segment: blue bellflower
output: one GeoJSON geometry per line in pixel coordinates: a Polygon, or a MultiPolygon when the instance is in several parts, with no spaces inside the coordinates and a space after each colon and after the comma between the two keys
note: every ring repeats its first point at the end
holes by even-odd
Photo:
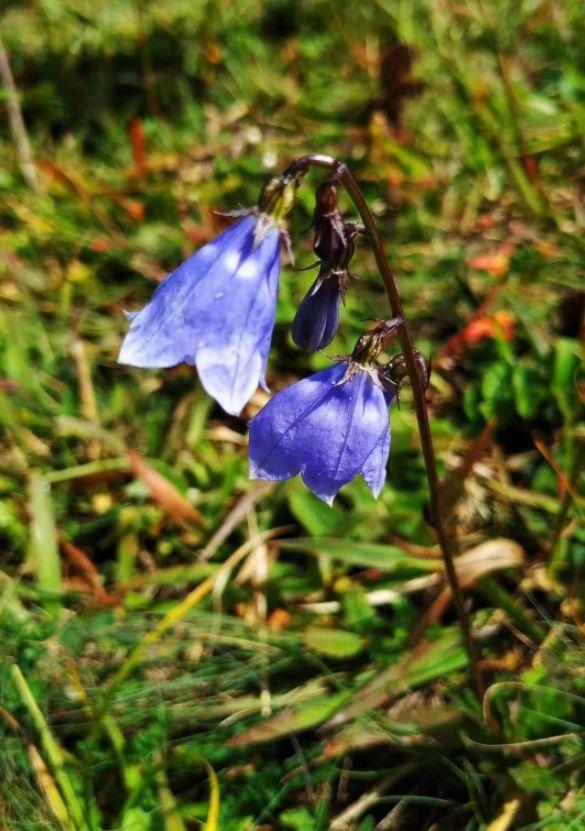
{"type": "Polygon", "coordinates": [[[359,367],[353,375],[348,373],[349,362],[340,362],[297,383],[278,393],[250,423],[250,476],[254,479],[285,480],[300,473],[304,482],[317,497],[331,505],[339,489],[360,473],[374,495],[378,496],[384,483],[390,446],[390,427],[388,409],[393,397],[393,392],[384,392],[376,383],[367,368],[359,367]]]}
{"type": "Polygon", "coordinates": [[[289,387],[276,395],[250,423],[250,476],[257,479],[284,480],[300,473],[304,482],[317,497],[331,505],[339,489],[360,473],[375,496],[379,495],[385,480],[390,444],[390,425],[388,408],[395,396],[396,386],[387,376],[384,369],[373,365],[377,344],[372,348],[371,332],[361,338],[352,356],[289,387]]]}
{"type": "Polygon", "coordinates": [[[275,318],[280,266],[281,221],[292,204],[293,182],[275,180],[265,189],[259,210],[251,211],[190,257],[160,284],[149,303],[141,311],[130,314],[131,325],[120,350],[118,362],[144,368],[171,367],[183,362],[196,366],[203,387],[229,414],[238,415],[260,383],[265,389],[265,372],[275,318]]]}

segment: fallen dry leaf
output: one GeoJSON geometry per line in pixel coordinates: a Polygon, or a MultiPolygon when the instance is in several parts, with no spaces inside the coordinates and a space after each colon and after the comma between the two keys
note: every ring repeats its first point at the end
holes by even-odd
{"type": "Polygon", "coordinates": [[[176,487],[150,465],[146,459],[136,451],[129,447],[127,453],[131,468],[135,476],[145,484],[154,499],[181,528],[188,528],[189,522],[202,526],[206,525],[203,515],[192,505],[186,499],[176,487]]]}

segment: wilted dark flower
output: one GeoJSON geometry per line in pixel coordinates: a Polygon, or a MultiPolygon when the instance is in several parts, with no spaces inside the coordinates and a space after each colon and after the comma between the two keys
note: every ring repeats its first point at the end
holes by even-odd
{"type": "Polygon", "coordinates": [[[338,203],[339,188],[337,183],[329,179],[319,185],[316,192],[316,201],[313,222],[315,233],[313,245],[314,252],[319,259],[325,262],[334,261],[344,254],[346,243],[345,224],[338,203]]]}
{"type": "Polygon", "coordinates": [[[395,386],[386,376],[384,369],[374,364],[386,339],[394,333],[401,321],[382,322],[375,330],[361,337],[352,356],[291,386],[276,395],[250,423],[250,476],[257,479],[284,480],[300,473],[304,483],[321,499],[330,505],[341,487],[360,473],[375,496],[379,495],[385,479],[390,443],[390,426],[388,408],[395,396],[395,386]]]}
{"type": "Polygon", "coordinates": [[[182,362],[196,365],[203,387],[229,413],[238,415],[259,384],[265,385],[265,370],[275,318],[280,259],[282,220],[292,205],[296,181],[277,177],[264,189],[258,209],[253,209],[187,260],[160,284],[148,304],[140,311],[129,315],[131,326],[120,351],[119,362],[145,368],[171,367],[182,362]]]}

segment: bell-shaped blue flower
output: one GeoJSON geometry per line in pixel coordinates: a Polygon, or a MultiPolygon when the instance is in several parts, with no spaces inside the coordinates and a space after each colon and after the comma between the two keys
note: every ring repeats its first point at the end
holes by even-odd
{"type": "Polygon", "coordinates": [[[329,272],[324,275],[320,273],[301,303],[298,309],[292,325],[292,336],[295,344],[309,352],[313,352],[323,348],[330,343],[336,333],[339,322],[339,306],[344,294],[344,289],[337,273],[329,272]]]}
{"type": "Polygon", "coordinates": [[[252,213],[242,218],[190,257],[160,284],[149,303],[141,311],[129,315],[131,326],[122,345],[118,360],[122,363],[144,368],[171,367],[183,362],[196,365],[203,388],[230,414],[238,415],[260,383],[265,384],[265,371],[275,318],[280,262],[281,233],[278,224],[263,213],[252,213]]]}
{"type": "Polygon", "coordinates": [[[282,480],[299,474],[315,495],[330,505],[340,488],[360,473],[375,496],[379,495],[385,480],[390,444],[390,428],[388,407],[394,396],[394,386],[386,380],[377,367],[359,364],[348,358],[293,385],[276,395],[250,423],[250,476],[257,479],[282,480]]]}

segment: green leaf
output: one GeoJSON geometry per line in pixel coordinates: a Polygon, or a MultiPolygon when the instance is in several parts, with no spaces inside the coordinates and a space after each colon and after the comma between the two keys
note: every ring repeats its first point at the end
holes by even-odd
{"type": "Polygon", "coordinates": [[[120,831],[148,831],[151,826],[151,818],[149,814],[140,808],[131,808],[125,812],[120,827],[120,831]]]}
{"type": "Polygon", "coordinates": [[[318,499],[303,487],[303,489],[291,492],[289,496],[289,505],[294,516],[310,534],[316,535],[327,534],[335,531],[343,517],[343,513],[335,506],[330,507],[318,499]]]}
{"type": "Polygon", "coordinates": [[[324,555],[351,565],[368,568],[375,568],[385,572],[392,572],[404,569],[412,570],[423,573],[431,572],[441,567],[441,561],[437,559],[430,559],[408,555],[397,546],[323,537],[312,537],[299,539],[282,541],[281,547],[293,550],[300,550],[315,555],[324,555]]]}
{"type": "Polygon", "coordinates": [[[351,657],[359,653],[362,648],[362,641],[360,637],[353,633],[342,630],[319,627],[309,627],[304,634],[304,640],[307,646],[313,650],[335,658],[344,658],[351,657]]]}
{"type": "Polygon", "coordinates": [[[486,419],[497,418],[504,421],[508,420],[513,399],[511,368],[507,363],[499,362],[488,367],[482,379],[481,388],[483,400],[480,408],[483,415],[486,419]]]}
{"type": "Polygon", "coordinates": [[[46,591],[49,596],[45,603],[46,608],[53,614],[58,614],[60,607],[58,596],[62,589],[61,566],[58,546],[57,535],[50,484],[40,474],[33,474],[30,483],[31,532],[29,550],[29,558],[36,573],[37,581],[40,588],[46,591]]]}
{"type": "Polygon", "coordinates": [[[336,711],[348,701],[351,693],[345,692],[332,695],[320,695],[299,704],[295,707],[289,707],[275,715],[255,725],[229,740],[230,745],[244,745],[276,740],[288,735],[315,728],[334,715],[336,711]]]}
{"type": "Polygon", "coordinates": [[[358,584],[352,584],[347,591],[343,592],[341,599],[342,608],[344,619],[350,629],[362,634],[371,629],[377,623],[382,621],[370,603],[362,586],[358,584]]]}
{"type": "Polygon", "coordinates": [[[529,363],[520,361],[514,368],[512,379],[516,409],[521,417],[528,420],[534,418],[546,392],[546,387],[543,382],[542,378],[533,365],[529,363]]]}
{"type": "Polygon", "coordinates": [[[293,829],[293,831],[314,831],[315,827],[315,821],[311,813],[306,808],[300,807],[283,811],[279,818],[281,823],[287,828],[293,829]]]}
{"type": "Polygon", "coordinates": [[[353,719],[372,708],[376,707],[389,696],[397,697],[412,689],[416,689],[438,678],[445,678],[450,674],[466,667],[468,659],[458,628],[454,627],[443,631],[439,638],[419,645],[416,655],[406,654],[400,662],[379,673],[352,697],[351,701],[342,713],[344,721],[353,719]]]}
{"type": "Polygon", "coordinates": [[[553,367],[552,389],[558,406],[564,417],[568,420],[572,420],[578,413],[582,406],[576,387],[576,377],[579,366],[582,366],[582,355],[577,341],[561,337],[555,344],[555,357],[553,367]]]}

